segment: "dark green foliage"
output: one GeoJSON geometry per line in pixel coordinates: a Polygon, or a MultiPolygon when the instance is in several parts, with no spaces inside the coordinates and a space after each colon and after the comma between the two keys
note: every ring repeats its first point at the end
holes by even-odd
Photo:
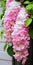
{"type": "Polygon", "coordinates": [[[30,36],[33,40],[33,30],[32,27],[29,31],[30,36]]]}
{"type": "Polygon", "coordinates": [[[9,46],[7,49],[7,53],[11,56],[13,56],[13,50],[12,46],[9,46]]]}
{"type": "Polygon", "coordinates": [[[21,0],[14,0],[18,2],[21,0]]]}
{"type": "Polygon", "coordinates": [[[29,18],[32,18],[29,20],[26,21],[26,25],[27,27],[30,26],[30,30],[29,30],[30,37],[33,39],[33,0],[25,0],[24,4],[27,11],[29,12],[29,15],[30,15],[29,18]],[[32,20],[31,19],[32,19],[32,20]]]}

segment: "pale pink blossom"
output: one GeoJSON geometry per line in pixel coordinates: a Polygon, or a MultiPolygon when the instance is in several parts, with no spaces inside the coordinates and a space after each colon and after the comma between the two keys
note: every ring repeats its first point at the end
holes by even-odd
{"type": "Polygon", "coordinates": [[[11,9],[10,8],[13,9],[14,9],[14,6],[16,8],[20,6],[21,3],[14,0],[7,0],[6,3],[6,9],[9,9],[7,8],[11,9]]]}
{"type": "Polygon", "coordinates": [[[10,7],[9,6],[9,3],[13,0],[6,0],[6,8],[10,7]]]}
{"type": "Polygon", "coordinates": [[[6,42],[12,43],[11,42],[13,43],[13,50],[15,54],[13,55],[16,60],[20,62],[21,60],[23,65],[24,65],[27,59],[28,54],[29,55],[28,51],[30,39],[29,32],[28,34],[29,29],[26,27],[24,23],[25,23],[25,22],[28,18],[28,14],[23,6],[21,9],[20,4],[20,2],[18,5],[18,3],[14,1],[11,3],[12,0],[7,0],[6,5],[6,9],[4,17],[4,33],[6,40],[6,42]],[[12,6],[12,4],[13,4],[13,5],[12,6]]]}
{"type": "Polygon", "coordinates": [[[18,32],[14,32],[16,33],[12,35],[13,41],[12,39],[13,45],[13,50],[15,54],[14,55],[15,59],[17,59],[17,61],[21,61],[22,59],[22,64],[25,64],[27,56],[29,55],[28,51],[29,45],[30,37],[28,33],[28,28],[25,27],[27,26],[22,25],[21,29],[19,30],[16,31],[18,32]]]}
{"type": "Polygon", "coordinates": [[[7,42],[11,42],[12,38],[11,39],[11,34],[13,31],[14,24],[15,24],[18,13],[20,11],[20,7],[15,9],[11,12],[10,12],[6,14],[9,14],[4,17],[4,34],[7,42]]]}
{"type": "Polygon", "coordinates": [[[16,22],[14,26],[14,29],[12,33],[12,38],[13,46],[13,50],[15,54],[13,55],[14,57],[17,61],[21,61],[22,59],[22,64],[24,65],[26,61],[29,54],[28,51],[30,39],[29,32],[28,34],[29,29],[25,26],[25,22],[28,18],[28,12],[27,14],[24,7],[22,7],[22,9],[19,13],[17,17],[16,22]]]}

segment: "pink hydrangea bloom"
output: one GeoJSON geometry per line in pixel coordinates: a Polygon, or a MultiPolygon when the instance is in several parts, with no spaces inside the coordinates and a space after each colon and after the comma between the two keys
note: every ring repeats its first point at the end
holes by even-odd
{"type": "Polygon", "coordinates": [[[13,43],[13,50],[15,54],[13,55],[15,59],[17,59],[17,61],[21,61],[22,60],[22,64],[24,65],[27,59],[27,57],[30,54],[28,53],[28,48],[29,48],[29,41],[30,41],[30,36],[29,36],[28,32],[29,31],[28,28],[25,26],[25,24],[24,24],[28,17],[28,14],[26,13],[25,8],[23,7],[21,8],[21,7],[19,7],[19,5],[17,4],[18,7],[15,7],[16,4],[16,2],[14,2],[15,3],[15,5],[13,3],[10,5],[10,2],[11,0],[7,0],[7,2],[6,2],[6,11],[5,11],[5,15],[4,15],[5,17],[4,17],[4,34],[5,34],[6,42],[10,42],[11,43],[12,42],[13,43]],[[13,4],[13,7],[10,6],[13,4]],[[14,8],[15,7],[15,8],[14,8]]]}
{"type": "Polygon", "coordinates": [[[9,3],[13,0],[6,0],[6,8],[10,7],[9,3]]]}
{"type": "Polygon", "coordinates": [[[11,42],[12,38],[11,39],[11,34],[13,31],[14,24],[15,24],[18,13],[20,11],[20,7],[18,8],[17,8],[7,14],[4,19],[4,29],[6,40],[7,42],[11,42]]]}
{"type": "Polygon", "coordinates": [[[16,19],[16,22],[14,26],[14,29],[12,33],[13,50],[15,54],[13,55],[14,57],[17,61],[21,61],[22,60],[22,63],[24,65],[27,59],[27,56],[30,54],[28,53],[29,43],[30,42],[30,36],[29,36],[29,33],[28,33],[29,29],[25,26],[24,22],[25,23],[25,21],[28,19],[28,13],[27,14],[24,7],[22,7],[21,11],[19,12],[17,19],[16,19]],[[23,13],[21,14],[21,13],[23,13]],[[22,14],[24,14],[22,15],[22,14]],[[24,15],[24,16],[23,16],[24,15]]]}
{"type": "Polygon", "coordinates": [[[12,35],[13,41],[12,39],[13,43],[13,50],[15,54],[14,55],[15,59],[17,59],[17,61],[21,61],[22,59],[22,64],[25,64],[27,57],[29,54],[28,52],[29,44],[30,37],[28,33],[28,28],[25,27],[27,26],[22,25],[21,29],[20,29],[12,35]]]}
{"type": "Polygon", "coordinates": [[[11,7],[12,8],[20,6],[21,3],[14,0],[7,0],[6,3],[6,9],[10,8],[11,7]]]}

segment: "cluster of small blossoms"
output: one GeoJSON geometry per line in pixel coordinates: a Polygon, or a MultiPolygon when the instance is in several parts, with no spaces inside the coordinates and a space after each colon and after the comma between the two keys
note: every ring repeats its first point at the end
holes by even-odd
{"type": "Polygon", "coordinates": [[[28,13],[26,12],[24,7],[21,8],[19,5],[21,4],[17,2],[13,1],[12,3],[11,0],[7,0],[6,5],[6,9],[4,17],[4,30],[6,41],[6,42],[10,42],[11,43],[12,41],[13,45],[13,50],[15,54],[13,55],[16,60],[17,58],[17,61],[22,61],[22,64],[24,65],[27,59],[28,54],[29,55],[28,51],[30,38],[29,33],[28,34],[29,29],[25,26],[25,22],[29,17],[28,18],[28,13]]]}
{"type": "Polygon", "coordinates": [[[13,46],[13,50],[15,54],[13,55],[14,57],[17,61],[21,61],[22,59],[22,64],[24,65],[27,59],[28,54],[29,56],[28,50],[29,46],[30,38],[28,31],[29,31],[27,27],[26,27],[24,23],[25,23],[26,19],[28,18],[28,14],[26,12],[24,7],[22,7],[21,12],[20,10],[18,17],[17,15],[16,24],[14,26],[14,31],[12,33],[12,38],[13,46]]]}
{"type": "Polygon", "coordinates": [[[12,0],[7,0],[6,3],[6,8],[9,8],[10,7],[9,4],[12,0]]]}
{"type": "Polygon", "coordinates": [[[14,0],[7,0],[6,3],[6,9],[11,8],[11,9],[17,7],[21,5],[21,3],[14,0]]]}
{"type": "Polygon", "coordinates": [[[8,10],[6,9],[4,17],[4,33],[6,40],[6,42],[10,42],[11,44],[12,40],[11,33],[13,32],[13,28],[16,21],[17,16],[19,11],[20,11],[20,7],[17,7],[16,9],[15,7],[13,11],[10,10],[8,13],[9,7],[8,10]]]}

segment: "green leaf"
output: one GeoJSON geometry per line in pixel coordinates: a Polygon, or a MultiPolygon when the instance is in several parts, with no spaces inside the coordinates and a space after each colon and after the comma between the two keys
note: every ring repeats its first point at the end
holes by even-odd
{"type": "Polygon", "coordinates": [[[26,24],[25,22],[27,28],[32,22],[32,19],[30,18],[29,17],[27,21],[26,19],[26,24]]]}
{"type": "Polygon", "coordinates": [[[29,1],[25,1],[24,4],[30,4],[30,2],[29,1]]]}
{"type": "Polygon", "coordinates": [[[4,15],[4,13],[6,9],[6,0],[2,0],[4,1],[0,1],[0,4],[2,8],[2,14],[0,14],[0,19],[2,19],[4,15]]]}
{"type": "Polygon", "coordinates": [[[4,34],[4,30],[2,30],[1,32],[2,36],[4,34]]]}
{"type": "Polygon", "coordinates": [[[4,34],[4,30],[3,29],[0,33],[0,38],[2,38],[4,34]]]}
{"type": "Polygon", "coordinates": [[[9,46],[7,49],[7,53],[11,56],[13,56],[13,50],[12,46],[9,46]]]}
{"type": "Polygon", "coordinates": [[[4,51],[5,51],[7,47],[7,43],[5,43],[4,47],[4,51]]]}
{"type": "Polygon", "coordinates": [[[0,5],[3,7],[5,7],[6,1],[2,0],[4,1],[0,1],[0,5]]]}
{"type": "Polygon", "coordinates": [[[0,14],[0,19],[2,19],[4,15],[6,8],[7,7],[3,7],[2,10],[2,14],[0,14]]]}
{"type": "Polygon", "coordinates": [[[33,20],[33,15],[31,15],[30,16],[33,20]]]}
{"type": "Polygon", "coordinates": [[[0,19],[2,19],[3,15],[3,14],[4,13],[0,14],[0,19]]]}
{"type": "Polygon", "coordinates": [[[26,6],[26,10],[31,11],[29,10],[33,9],[33,4],[30,4],[26,6]]]}
{"type": "Polygon", "coordinates": [[[31,38],[33,39],[33,30],[32,28],[29,32],[31,38]]]}
{"type": "Polygon", "coordinates": [[[33,15],[33,9],[31,7],[30,14],[33,15]]]}

